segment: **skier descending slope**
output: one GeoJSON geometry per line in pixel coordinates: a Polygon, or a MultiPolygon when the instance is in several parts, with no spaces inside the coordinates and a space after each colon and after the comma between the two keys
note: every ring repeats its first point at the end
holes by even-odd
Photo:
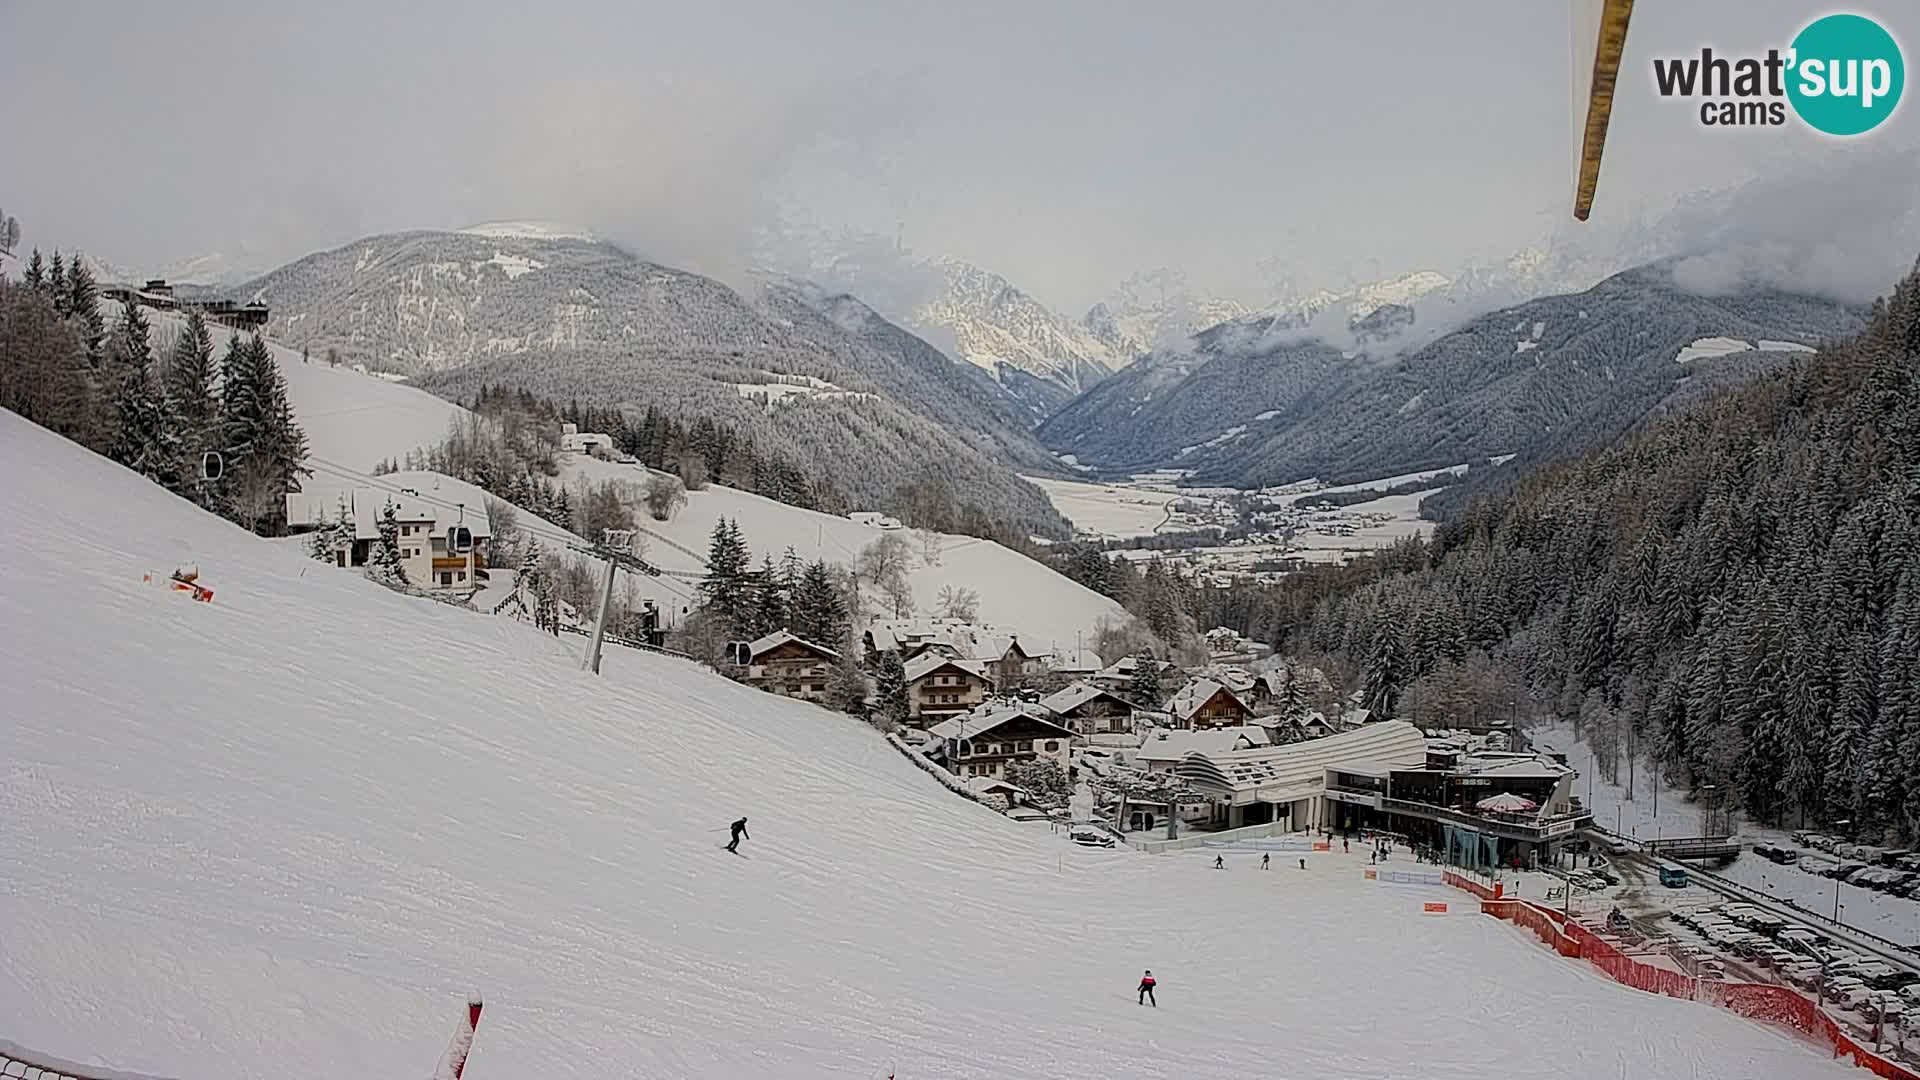
{"type": "Polygon", "coordinates": [[[743,816],[731,825],[731,838],[725,849],[730,852],[738,854],[738,845],[742,839],[750,839],[750,835],[746,832],[747,818],[743,816]]]}
{"type": "Polygon", "coordinates": [[[1138,988],[1138,1003],[1143,1005],[1151,1002],[1157,1009],[1157,1000],[1155,996],[1155,987],[1157,983],[1150,969],[1144,972],[1138,988]]]}

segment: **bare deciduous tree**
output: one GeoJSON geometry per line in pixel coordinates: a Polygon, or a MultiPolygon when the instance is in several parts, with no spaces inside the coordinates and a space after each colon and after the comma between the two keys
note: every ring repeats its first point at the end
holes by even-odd
{"type": "Polygon", "coordinates": [[[937,532],[930,530],[915,530],[914,537],[919,546],[922,560],[925,565],[930,567],[940,565],[944,538],[937,532]]]}
{"type": "Polygon", "coordinates": [[[646,504],[650,515],[654,520],[663,522],[670,521],[677,512],[685,507],[687,501],[685,484],[679,477],[665,473],[655,473],[649,478],[646,495],[646,504]]]}
{"type": "Polygon", "coordinates": [[[895,616],[902,618],[912,613],[914,605],[909,577],[912,556],[906,541],[897,534],[889,534],[881,537],[862,550],[859,559],[859,575],[873,585],[885,597],[895,616]]]}
{"type": "Polygon", "coordinates": [[[936,600],[937,610],[942,617],[969,623],[974,622],[978,616],[979,596],[977,592],[967,588],[949,585],[942,588],[936,600]]]}

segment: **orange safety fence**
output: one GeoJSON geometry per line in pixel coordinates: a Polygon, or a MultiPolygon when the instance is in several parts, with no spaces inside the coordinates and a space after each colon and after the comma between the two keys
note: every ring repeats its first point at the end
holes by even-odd
{"type": "MultiPolygon", "coordinates": [[[[1861,1044],[1836,1020],[1799,992],[1775,985],[1705,980],[1638,960],[1560,912],[1519,899],[1482,899],[1481,912],[1528,929],[1562,956],[1584,959],[1616,981],[1646,992],[1710,1003],[1747,1018],[1796,1030],[1831,1050],[1834,1057],[1851,1057],[1856,1064],[1887,1080],[1920,1080],[1920,1073],[1880,1056],[1868,1045],[1861,1044]]],[[[1447,872],[1447,882],[1479,896],[1489,890],[1464,876],[1447,872]]]]}

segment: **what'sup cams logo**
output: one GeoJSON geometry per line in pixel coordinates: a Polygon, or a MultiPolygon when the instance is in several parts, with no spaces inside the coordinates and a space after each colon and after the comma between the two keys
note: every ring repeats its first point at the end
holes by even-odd
{"type": "Polygon", "coordinates": [[[1856,14],[1829,14],[1800,29],[1787,50],[1769,49],[1764,57],[1726,57],[1704,47],[1697,57],[1654,59],[1655,88],[1663,98],[1699,99],[1700,124],[1713,127],[1780,126],[1787,122],[1788,108],[1811,128],[1830,136],[1856,136],[1877,128],[1896,110],[1904,87],[1904,64],[1899,45],[1888,31],[1872,19],[1856,14]]]}

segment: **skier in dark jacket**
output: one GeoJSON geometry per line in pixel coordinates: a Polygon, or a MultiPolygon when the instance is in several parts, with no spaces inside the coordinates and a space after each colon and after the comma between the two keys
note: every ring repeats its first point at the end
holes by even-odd
{"type": "Polygon", "coordinates": [[[1150,969],[1145,971],[1139,985],[1138,992],[1139,1004],[1145,1004],[1150,1003],[1157,1008],[1157,1000],[1154,993],[1156,981],[1150,969]]]}
{"type": "Polygon", "coordinates": [[[737,847],[742,839],[750,839],[750,835],[746,832],[747,820],[746,816],[731,824],[731,839],[725,848],[730,852],[737,853],[737,847]]]}

